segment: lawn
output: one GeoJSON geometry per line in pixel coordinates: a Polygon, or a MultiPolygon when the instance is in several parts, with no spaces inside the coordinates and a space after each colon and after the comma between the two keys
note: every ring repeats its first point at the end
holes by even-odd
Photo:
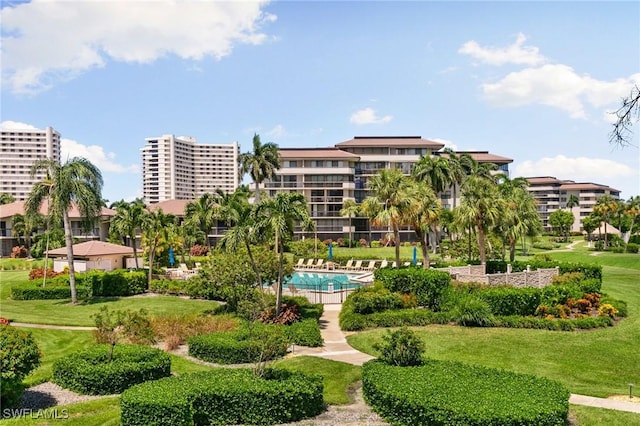
{"type": "Polygon", "coordinates": [[[85,326],[94,326],[94,321],[92,316],[99,311],[102,306],[108,306],[110,310],[138,310],[144,307],[151,315],[162,314],[184,314],[197,313],[209,310],[217,306],[217,302],[187,299],[171,296],[164,296],[142,297],[138,296],[115,298],[98,298],[72,305],[69,300],[32,300],[26,301],[10,299],[10,288],[28,279],[28,271],[0,271],[0,316],[8,318],[13,321],[28,323],[85,326]]]}

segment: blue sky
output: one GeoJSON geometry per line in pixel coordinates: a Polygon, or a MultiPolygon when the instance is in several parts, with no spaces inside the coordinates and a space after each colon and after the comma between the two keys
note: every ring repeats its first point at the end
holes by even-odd
{"type": "Polygon", "coordinates": [[[5,127],[53,127],[63,135],[63,157],[84,156],[100,167],[105,179],[104,198],[112,201],[141,196],[140,151],[145,138],[168,134],[194,136],[201,143],[227,143],[236,140],[248,151],[254,131],[283,147],[327,147],[359,135],[416,135],[441,141],[458,150],[482,149],[514,159],[511,177],[551,175],[559,178],[600,183],[620,189],[624,198],[640,194],[640,125],[634,125],[633,147],[615,148],[608,143],[613,111],[640,80],[640,2],[306,2],[65,1],[2,1],[2,94],[0,119],[5,127]]]}

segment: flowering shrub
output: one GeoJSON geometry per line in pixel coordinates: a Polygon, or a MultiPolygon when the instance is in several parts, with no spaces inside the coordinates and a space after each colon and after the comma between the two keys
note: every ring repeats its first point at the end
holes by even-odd
{"type": "Polygon", "coordinates": [[[611,318],[614,318],[617,313],[618,315],[618,311],[613,305],[604,303],[606,304],[602,304],[598,309],[598,312],[600,316],[607,316],[611,318]]]}
{"type": "Polygon", "coordinates": [[[12,258],[26,258],[27,256],[27,251],[25,247],[23,246],[14,246],[11,251],[10,256],[12,258]]]}
{"type": "MultiPolygon", "coordinates": [[[[42,267],[38,268],[35,268],[30,271],[29,275],[29,279],[32,280],[41,279],[43,278],[45,273],[45,269],[42,267]]],[[[48,269],[47,268],[46,273],[47,278],[52,278],[63,274],[62,272],[58,273],[59,272],[54,272],[53,269],[48,269]]]]}
{"type": "Polygon", "coordinates": [[[205,256],[208,254],[209,250],[208,246],[202,245],[195,245],[193,246],[192,246],[189,252],[190,256],[205,256]]]}

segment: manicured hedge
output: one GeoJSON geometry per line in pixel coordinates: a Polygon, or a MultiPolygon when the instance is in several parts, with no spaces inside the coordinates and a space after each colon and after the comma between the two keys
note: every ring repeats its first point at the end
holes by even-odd
{"type": "Polygon", "coordinates": [[[397,293],[393,293],[386,288],[368,287],[362,287],[357,289],[349,295],[353,308],[353,312],[360,314],[368,314],[376,312],[380,312],[392,309],[399,309],[403,308],[403,298],[397,293]]]}
{"type": "Polygon", "coordinates": [[[490,287],[484,288],[475,292],[478,297],[488,303],[491,310],[494,315],[519,315],[521,316],[534,315],[542,297],[542,291],[537,288],[518,288],[503,286],[498,287],[490,287]]]}
{"type": "Polygon", "coordinates": [[[519,328],[542,329],[558,331],[572,331],[580,329],[587,329],[607,327],[615,324],[615,320],[607,316],[590,317],[570,319],[559,319],[555,318],[551,319],[529,316],[524,317],[520,316],[498,316],[494,318],[494,326],[509,328],[519,328]]]}
{"type": "Polygon", "coordinates": [[[275,359],[285,355],[288,347],[288,341],[281,326],[259,326],[255,324],[256,329],[251,332],[245,329],[236,331],[224,332],[195,336],[188,339],[188,349],[189,355],[208,362],[223,364],[238,364],[255,362],[265,355],[264,347],[267,337],[273,345],[270,349],[268,359],[275,359]]]}
{"type": "Polygon", "coordinates": [[[374,276],[375,280],[380,282],[392,292],[396,292],[404,294],[412,294],[416,296],[418,305],[430,308],[434,310],[438,310],[442,301],[442,297],[449,285],[451,280],[451,276],[448,272],[416,268],[403,268],[399,269],[387,268],[381,268],[374,271],[374,276]]]}
{"type": "Polygon", "coordinates": [[[95,345],[87,349],[69,355],[55,362],[52,367],[53,381],[63,387],[81,394],[99,395],[120,393],[133,385],[152,380],[156,380],[170,375],[171,360],[169,355],[158,349],[137,345],[116,345],[113,352],[113,359],[109,363],[109,354],[111,347],[107,345],[95,345]]]}
{"type": "Polygon", "coordinates": [[[323,341],[319,326],[318,321],[312,318],[308,318],[284,327],[285,334],[290,342],[300,346],[317,347],[323,346],[323,341]]]}
{"type": "Polygon", "coordinates": [[[292,305],[297,305],[299,310],[300,315],[302,319],[312,318],[316,320],[319,320],[323,313],[324,307],[323,303],[312,304],[307,298],[303,296],[283,296],[283,304],[292,305]]]}
{"type": "MultiPolygon", "coordinates": [[[[45,287],[42,287],[40,283],[27,282],[11,288],[11,299],[18,300],[38,300],[61,299],[67,299],[71,298],[71,292],[68,282],[66,285],[54,284],[49,284],[45,287]]],[[[77,297],[80,299],[85,299],[89,297],[90,293],[86,287],[80,286],[76,286],[77,297]]]]}
{"type": "Polygon", "coordinates": [[[365,399],[379,414],[393,424],[404,425],[437,425],[564,426],[567,420],[569,391],[560,384],[550,380],[533,376],[455,362],[429,360],[421,367],[399,367],[387,365],[376,359],[363,364],[363,391],[365,399]]]}
{"type": "Polygon", "coordinates": [[[322,377],[278,369],[267,369],[262,377],[255,377],[250,369],[212,369],[210,371],[167,378],[134,386],[123,393],[120,400],[121,410],[121,421],[124,426],[141,425],[158,425],[175,426],[239,424],[266,425],[292,422],[318,415],[324,410],[322,377]]]}

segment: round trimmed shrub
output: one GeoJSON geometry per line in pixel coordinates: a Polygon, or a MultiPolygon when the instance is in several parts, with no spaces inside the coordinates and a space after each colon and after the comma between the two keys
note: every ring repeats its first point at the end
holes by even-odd
{"type": "Polygon", "coordinates": [[[19,399],[24,389],[22,381],[32,370],[39,366],[40,362],[40,352],[36,343],[31,334],[6,324],[1,324],[0,329],[0,405],[4,407],[9,407],[15,404],[19,399]]]}
{"type": "Polygon", "coordinates": [[[81,394],[102,395],[120,393],[131,386],[147,381],[170,376],[171,360],[169,355],[158,349],[137,345],[118,345],[114,347],[112,358],[109,362],[109,353],[112,348],[108,345],[95,345],[85,350],[74,353],[54,363],[52,369],[54,383],[81,394]]]}
{"type": "Polygon", "coordinates": [[[544,378],[456,362],[429,360],[422,366],[412,367],[391,366],[376,359],[363,364],[363,394],[368,404],[383,417],[394,424],[412,425],[423,424],[452,425],[565,426],[568,414],[569,391],[560,384],[544,378]]]}
{"type": "Polygon", "coordinates": [[[120,397],[121,413],[121,421],[124,426],[135,425],[164,425],[179,426],[183,425],[236,424],[265,425],[291,422],[318,415],[324,410],[322,377],[278,369],[266,369],[264,375],[260,377],[254,375],[251,369],[236,369],[220,368],[204,372],[167,378],[134,386],[124,392],[120,397]]]}

